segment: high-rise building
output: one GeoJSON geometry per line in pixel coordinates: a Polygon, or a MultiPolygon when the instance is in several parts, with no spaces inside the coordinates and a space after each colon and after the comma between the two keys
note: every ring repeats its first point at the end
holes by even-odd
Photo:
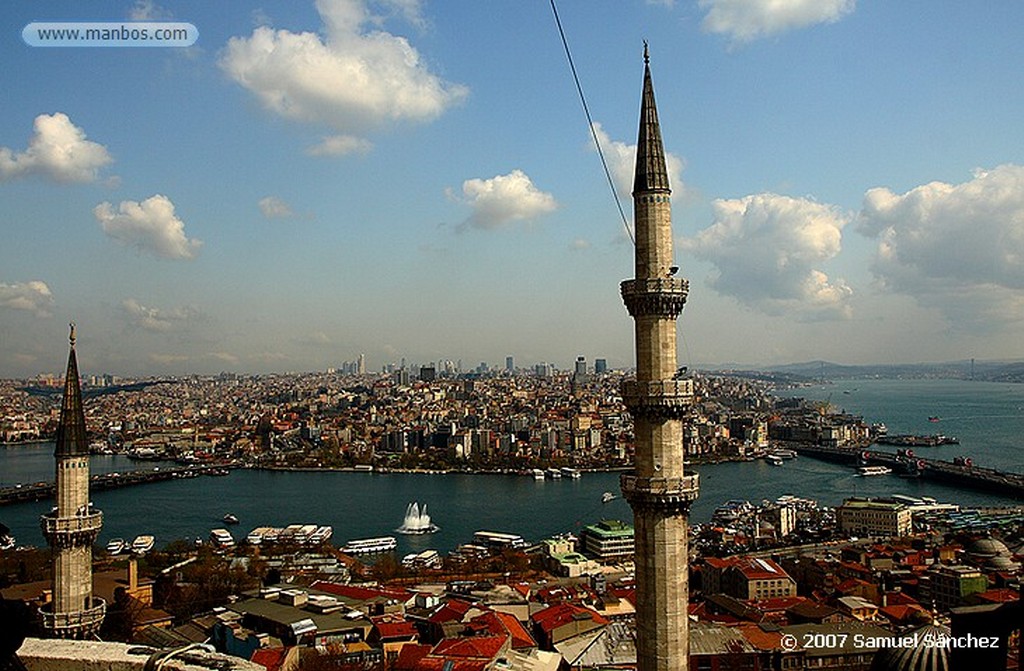
{"type": "Polygon", "coordinates": [[[587,363],[585,357],[581,355],[582,356],[578,356],[575,362],[575,367],[574,371],[576,376],[583,376],[587,374],[587,363]]]}
{"type": "Polygon", "coordinates": [[[357,375],[366,375],[366,367],[364,354],[360,353],[357,360],[357,375]]]}
{"type": "Polygon", "coordinates": [[[89,452],[75,347],[76,335],[73,323],[70,332],[70,349],[59,421],[55,441],[56,483],[56,508],[41,517],[42,532],[53,552],[53,600],[41,609],[43,629],[51,637],[75,639],[91,638],[98,633],[105,614],[105,601],[92,595],[92,547],[102,526],[103,517],[101,511],[94,509],[89,500],[89,452]]]}
{"type": "Polygon", "coordinates": [[[514,360],[513,356],[507,356],[505,360],[505,367],[506,371],[511,372],[514,370],[514,360]]]}
{"type": "Polygon", "coordinates": [[[635,422],[635,473],[621,476],[622,492],[634,512],[636,585],[637,671],[686,671],[688,667],[688,512],[698,493],[698,477],[685,474],[682,421],[693,402],[693,382],[678,375],[676,321],[686,302],[689,282],[675,276],[678,270],[673,261],[670,189],[647,52],[645,43],[643,85],[633,193],[635,240],[635,278],[621,282],[621,296],[635,323],[636,379],[623,382],[622,397],[635,422]]]}
{"type": "Polygon", "coordinates": [[[607,363],[606,359],[602,358],[595,359],[594,370],[595,374],[602,374],[608,372],[607,363]]]}

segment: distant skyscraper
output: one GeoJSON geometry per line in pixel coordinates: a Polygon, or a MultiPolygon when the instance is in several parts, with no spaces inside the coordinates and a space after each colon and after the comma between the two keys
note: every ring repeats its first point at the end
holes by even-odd
{"type": "Polygon", "coordinates": [[[578,356],[575,362],[575,368],[574,373],[578,376],[586,375],[587,371],[587,364],[586,360],[584,356],[578,356]]]}
{"type": "Polygon", "coordinates": [[[97,634],[105,614],[105,601],[92,595],[92,547],[102,526],[103,514],[89,503],[89,452],[75,347],[75,326],[71,324],[70,349],[59,421],[55,442],[56,482],[56,508],[41,518],[42,531],[53,552],[53,601],[42,608],[43,628],[51,637],[76,639],[90,638],[97,634]]]}
{"type": "Polygon", "coordinates": [[[514,360],[513,356],[507,356],[505,360],[505,367],[506,371],[512,372],[514,369],[514,360]]]}
{"type": "Polygon", "coordinates": [[[601,358],[597,358],[595,361],[594,370],[595,374],[602,374],[607,372],[607,364],[606,359],[601,358]]]}
{"type": "Polygon", "coordinates": [[[623,300],[635,323],[636,379],[623,383],[622,396],[635,424],[635,474],[621,476],[621,488],[634,513],[635,541],[637,648],[637,671],[686,671],[688,667],[688,512],[699,491],[697,475],[684,475],[682,418],[687,414],[693,395],[692,381],[676,377],[676,321],[687,299],[688,282],[675,276],[678,269],[673,263],[670,190],[646,46],[644,52],[645,66],[633,193],[635,232],[635,278],[620,283],[623,300]]]}
{"type": "Polygon", "coordinates": [[[366,367],[364,354],[360,353],[358,357],[357,364],[357,375],[366,375],[366,367]]]}

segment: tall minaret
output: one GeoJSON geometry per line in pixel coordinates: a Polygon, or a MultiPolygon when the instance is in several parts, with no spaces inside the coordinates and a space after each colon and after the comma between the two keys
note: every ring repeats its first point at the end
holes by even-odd
{"type": "Polygon", "coordinates": [[[682,420],[694,397],[692,381],[677,373],[676,344],[676,321],[687,299],[688,281],[674,276],[678,269],[673,263],[670,189],[645,42],[644,57],[645,66],[633,195],[635,231],[635,278],[621,283],[623,301],[635,322],[636,380],[623,383],[623,398],[635,424],[635,474],[621,476],[621,491],[634,511],[635,541],[637,648],[638,671],[685,671],[688,667],[688,517],[690,505],[698,496],[698,476],[684,474],[682,420]]]}
{"type": "Polygon", "coordinates": [[[92,547],[102,525],[102,513],[92,508],[89,502],[89,453],[75,348],[75,326],[71,323],[70,350],[55,448],[56,474],[56,508],[41,518],[42,531],[53,552],[53,601],[42,608],[43,628],[52,637],[80,639],[93,637],[98,632],[105,613],[105,601],[92,595],[92,547]]]}

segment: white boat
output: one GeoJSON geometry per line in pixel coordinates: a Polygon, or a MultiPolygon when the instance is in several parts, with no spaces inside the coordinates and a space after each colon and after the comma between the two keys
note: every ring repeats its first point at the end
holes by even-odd
{"type": "Polygon", "coordinates": [[[892,469],[885,466],[862,466],[858,468],[859,475],[864,476],[886,475],[892,473],[892,469]]]}
{"type": "Polygon", "coordinates": [[[545,477],[545,472],[541,469],[532,469],[532,475],[535,480],[543,480],[545,477]]]}
{"type": "Polygon", "coordinates": [[[770,465],[779,467],[783,466],[783,457],[772,454],[767,454],[764,458],[766,462],[770,465]]]}
{"type": "Polygon", "coordinates": [[[407,535],[421,535],[433,533],[439,530],[438,526],[432,523],[430,515],[427,512],[427,507],[425,503],[421,510],[417,502],[413,502],[407,507],[402,525],[394,531],[407,535]]]}
{"type": "Polygon", "coordinates": [[[562,467],[561,472],[563,476],[573,479],[578,479],[581,477],[581,473],[576,469],[569,467],[562,467]]]}
{"type": "Polygon", "coordinates": [[[0,525],[0,550],[10,550],[14,548],[16,544],[16,540],[8,528],[1,524],[0,525]]]}
{"type": "Polygon", "coordinates": [[[389,536],[383,537],[350,540],[340,549],[343,553],[356,555],[365,554],[376,554],[390,552],[397,548],[397,538],[389,536]]]}
{"type": "Polygon", "coordinates": [[[552,479],[561,479],[562,475],[561,471],[556,468],[549,468],[546,472],[546,476],[552,479]]]}
{"type": "Polygon", "coordinates": [[[153,549],[155,542],[153,535],[139,535],[133,541],[131,547],[132,552],[139,554],[143,554],[153,549]]]}
{"type": "Polygon", "coordinates": [[[617,498],[613,492],[607,491],[602,494],[602,503],[607,503],[617,498]]]}
{"type": "Polygon", "coordinates": [[[220,528],[211,530],[210,535],[210,540],[217,549],[223,550],[232,549],[235,545],[235,541],[232,535],[225,529],[220,528]]]}
{"type": "Polygon", "coordinates": [[[124,551],[126,544],[125,540],[120,538],[114,538],[109,541],[106,546],[106,551],[110,554],[115,555],[124,551]]]}
{"type": "Polygon", "coordinates": [[[237,516],[231,513],[227,513],[223,516],[222,521],[226,524],[238,524],[239,520],[237,516]]]}
{"type": "Polygon", "coordinates": [[[264,534],[262,528],[257,528],[252,531],[247,535],[246,540],[246,544],[257,546],[262,544],[264,539],[264,534]]]}

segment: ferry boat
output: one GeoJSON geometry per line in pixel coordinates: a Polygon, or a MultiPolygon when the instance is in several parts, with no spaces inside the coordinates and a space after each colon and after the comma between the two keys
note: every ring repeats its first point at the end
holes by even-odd
{"type": "Polygon", "coordinates": [[[126,549],[126,541],[121,538],[114,538],[109,541],[106,546],[106,551],[112,555],[117,555],[126,549]]]}
{"type": "Polygon", "coordinates": [[[210,535],[210,539],[216,549],[227,550],[232,548],[236,545],[233,536],[225,529],[220,528],[211,530],[210,535]]]}
{"type": "Polygon", "coordinates": [[[541,469],[532,469],[531,473],[535,480],[541,480],[545,479],[545,472],[541,469]]]}
{"type": "Polygon", "coordinates": [[[474,533],[474,543],[481,546],[489,548],[504,548],[521,549],[527,547],[527,544],[521,535],[508,533],[485,531],[481,530],[474,533]]]}
{"type": "Polygon", "coordinates": [[[784,462],[782,457],[775,454],[766,454],[764,459],[768,464],[772,466],[779,467],[783,466],[784,462]]]}
{"type": "Polygon", "coordinates": [[[860,476],[869,476],[884,475],[892,473],[892,469],[885,466],[862,466],[857,469],[860,476]]]}
{"type": "Polygon", "coordinates": [[[562,475],[561,470],[551,467],[545,472],[546,476],[552,479],[561,479],[562,475]]]}
{"type": "Polygon", "coordinates": [[[341,551],[346,554],[358,555],[363,554],[376,554],[385,553],[393,551],[397,548],[397,539],[391,535],[387,537],[382,537],[350,540],[342,547],[341,551]]]}
{"type": "Polygon", "coordinates": [[[582,476],[579,470],[569,467],[562,467],[561,472],[563,476],[573,479],[578,479],[582,476]]]}
{"type": "Polygon", "coordinates": [[[139,554],[144,554],[153,549],[155,542],[153,535],[139,535],[133,541],[131,547],[132,552],[139,554]]]}

